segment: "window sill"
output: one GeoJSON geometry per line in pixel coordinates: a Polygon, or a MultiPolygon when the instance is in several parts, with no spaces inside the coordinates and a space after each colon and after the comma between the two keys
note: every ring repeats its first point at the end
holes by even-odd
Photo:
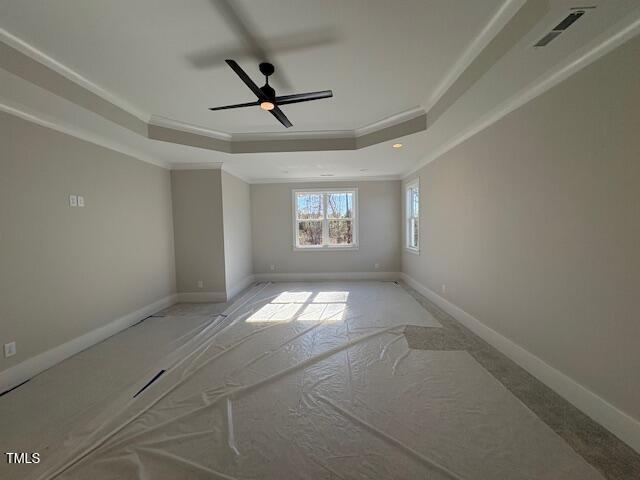
{"type": "Polygon", "coordinates": [[[356,245],[352,246],[338,246],[330,247],[326,246],[320,247],[301,247],[293,246],[293,251],[298,252],[328,252],[351,251],[357,251],[359,247],[356,245]]]}
{"type": "Polygon", "coordinates": [[[420,255],[420,251],[421,250],[412,248],[406,247],[405,248],[405,252],[408,253],[415,255],[420,255]]]}

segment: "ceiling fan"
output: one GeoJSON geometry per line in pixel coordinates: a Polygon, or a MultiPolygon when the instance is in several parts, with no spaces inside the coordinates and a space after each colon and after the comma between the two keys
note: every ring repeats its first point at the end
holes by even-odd
{"type": "Polygon", "coordinates": [[[273,74],[275,70],[274,66],[270,63],[259,63],[260,72],[265,76],[266,82],[264,86],[258,87],[241,67],[233,60],[227,59],[226,62],[257,97],[257,101],[218,107],[208,108],[213,111],[253,106],[260,106],[260,108],[271,113],[279,122],[287,128],[292,127],[291,123],[279,106],[289,104],[329,98],[333,96],[332,90],[328,90],[280,96],[276,96],[276,92],[269,84],[269,76],[273,74]]]}

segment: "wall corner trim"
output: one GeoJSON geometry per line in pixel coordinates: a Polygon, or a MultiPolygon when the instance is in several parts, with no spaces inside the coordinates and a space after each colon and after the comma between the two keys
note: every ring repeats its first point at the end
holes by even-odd
{"type": "Polygon", "coordinates": [[[401,278],[409,285],[459,321],[473,332],[519,365],[575,406],[606,428],[636,451],[640,452],[640,421],[620,410],[596,394],[514,342],[487,326],[471,315],[439,295],[402,271],[401,278]]]}
{"type": "Polygon", "coordinates": [[[256,277],[252,274],[243,278],[237,282],[233,285],[227,287],[226,292],[226,297],[227,301],[229,301],[246,288],[253,283],[256,277]]]}
{"type": "Polygon", "coordinates": [[[134,311],[115,319],[110,322],[58,346],[25,360],[20,363],[0,372],[0,392],[14,387],[70,357],[114,335],[162,309],[170,306],[176,303],[176,295],[172,294],[134,311]]]}

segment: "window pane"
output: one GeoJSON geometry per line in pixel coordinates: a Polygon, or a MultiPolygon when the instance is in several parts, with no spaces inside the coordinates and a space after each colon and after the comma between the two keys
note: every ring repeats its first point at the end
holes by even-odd
{"type": "Polygon", "coordinates": [[[348,192],[327,193],[327,214],[328,218],[352,218],[353,214],[353,194],[348,192]]]}
{"type": "Polygon", "coordinates": [[[298,223],[298,244],[301,246],[322,246],[322,221],[302,221],[298,223]]]}
{"type": "Polygon", "coordinates": [[[315,193],[302,193],[296,195],[296,214],[298,219],[319,219],[323,218],[322,193],[313,194],[315,193]]]}
{"type": "Polygon", "coordinates": [[[349,245],[353,243],[352,224],[352,220],[331,220],[328,222],[329,228],[329,244],[334,245],[349,245]]]}
{"type": "Polygon", "coordinates": [[[418,216],[419,214],[419,191],[417,187],[414,187],[412,190],[413,213],[413,216],[418,216]]]}
{"type": "Polygon", "coordinates": [[[416,218],[411,218],[410,221],[410,231],[409,244],[411,247],[418,248],[419,228],[418,219],[416,218]]]}

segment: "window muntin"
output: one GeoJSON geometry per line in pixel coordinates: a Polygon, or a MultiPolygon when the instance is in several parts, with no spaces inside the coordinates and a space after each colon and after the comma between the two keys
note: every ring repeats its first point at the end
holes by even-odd
{"type": "Polygon", "coordinates": [[[406,248],[415,251],[419,251],[419,236],[420,232],[419,227],[419,186],[418,181],[414,181],[406,186],[406,228],[405,236],[406,240],[406,248]]]}
{"type": "Polygon", "coordinates": [[[293,191],[294,219],[294,246],[298,249],[357,248],[357,189],[332,189],[331,190],[293,191]]]}

